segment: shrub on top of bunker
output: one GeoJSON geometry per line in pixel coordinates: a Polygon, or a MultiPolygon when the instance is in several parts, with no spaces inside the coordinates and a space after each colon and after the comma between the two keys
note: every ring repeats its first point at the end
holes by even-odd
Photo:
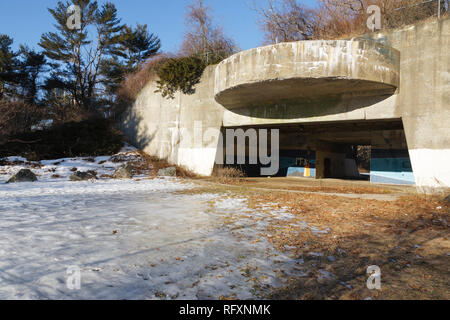
{"type": "Polygon", "coordinates": [[[28,182],[34,182],[38,180],[36,176],[31,170],[27,169],[21,169],[21,170],[10,178],[6,183],[28,182]]]}

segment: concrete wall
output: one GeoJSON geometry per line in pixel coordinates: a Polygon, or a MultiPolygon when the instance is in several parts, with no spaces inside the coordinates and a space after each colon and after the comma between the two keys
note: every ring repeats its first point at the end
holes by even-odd
{"type": "Polygon", "coordinates": [[[400,87],[395,99],[395,106],[396,114],[402,117],[416,184],[423,187],[450,187],[450,31],[450,18],[439,21],[435,20],[384,33],[366,35],[393,47],[401,52],[400,79],[400,87]]]}
{"type": "Polygon", "coordinates": [[[360,96],[361,94],[372,95],[392,94],[399,85],[399,52],[391,47],[372,40],[363,39],[350,41],[344,40],[331,40],[303,41],[277,44],[244,51],[236,54],[218,64],[216,71],[215,86],[215,99],[229,110],[253,106],[258,108],[284,104],[295,104],[309,98],[340,95],[345,93],[360,96]]]}
{"type": "MultiPolygon", "coordinates": [[[[372,94],[344,92],[325,97],[313,96],[287,103],[249,106],[244,108],[231,96],[226,96],[234,106],[228,109],[217,103],[214,97],[219,96],[221,87],[227,92],[238,87],[246,89],[238,80],[246,76],[235,72],[235,79],[223,79],[220,75],[225,69],[232,73],[236,68],[233,64],[233,56],[222,68],[208,67],[194,95],[177,94],[174,100],[165,99],[155,93],[156,83],[150,83],[139,96],[133,107],[123,122],[123,130],[139,146],[152,155],[167,159],[172,163],[186,166],[198,173],[206,175],[211,173],[214,163],[220,127],[232,127],[293,124],[324,123],[328,125],[333,122],[396,119],[402,119],[408,148],[417,185],[423,187],[450,187],[450,18],[439,21],[432,20],[392,31],[368,34],[354,41],[359,44],[366,39],[375,40],[387,48],[391,47],[400,53],[400,59],[391,63],[399,63],[400,81],[395,94],[372,94]],[[211,139],[198,138],[195,144],[194,136],[203,135],[195,127],[196,121],[202,121],[204,135],[208,128],[211,139]]],[[[258,70],[257,61],[262,61],[259,71],[262,80],[269,76],[263,72],[276,72],[266,64],[271,64],[268,53],[272,52],[277,58],[272,59],[276,65],[277,59],[288,59],[292,54],[292,44],[283,44],[259,50],[261,56],[248,57],[243,53],[236,55],[242,60],[249,59],[254,62],[251,69],[258,70]]],[[[319,62],[325,62],[318,51],[319,62]]],[[[280,70],[288,70],[281,65],[280,70]]]]}
{"type": "Polygon", "coordinates": [[[340,153],[323,150],[318,150],[316,160],[316,178],[344,178],[346,173],[345,166],[345,153],[340,153]],[[325,169],[325,159],[329,159],[330,165],[328,174],[326,174],[325,169]]]}
{"type": "Polygon", "coordinates": [[[163,98],[159,93],[155,93],[156,88],[156,82],[149,83],[139,95],[134,105],[122,121],[121,128],[125,134],[137,146],[143,149],[146,153],[166,160],[173,164],[183,166],[201,175],[210,175],[214,166],[224,108],[214,101],[214,81],[215,69],[212,65],[206,69],[200,82],[196,87],[196,92],[192,95],[176,94],[174,99],[163,98]]]}
{"type": "Polygon", "coordinates": [[[402,184],[414,184],[415,182],[414,174],[412,170],[410,159],[407,149],[378,149],[372,148],[371,155],[371,172],[370,176],[371,182],[379,183],[402,184]]]}
{"type": "Polygon", "coordinates": [[[229,110],[224,112],[224,126],[249,126],[278,124],[347,121],[357,121],[391,119],[402,119],[405,131],[407,143],[417,186],[422,187],[450,187],[450,18],[439,20],[435,19],[403,28],[380,33],[367,34],[361,39],[372,39],[391,47],[400,51],[400,85],[395,95],[358,97],[347,95],[325,99],[306,99],[293,105],[283,104],[272,106],[254,106],[229,110]]]}

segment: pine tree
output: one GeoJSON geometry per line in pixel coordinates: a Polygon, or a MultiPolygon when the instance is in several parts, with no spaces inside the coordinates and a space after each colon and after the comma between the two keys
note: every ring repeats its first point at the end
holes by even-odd
{"type": "Polygon", "coordinates": [[[43,35],[39,44],[44,49],[44,53],[52,62],[52,66],[56,69],[51,78],[63,85],[65,90],[70,92],[75,102],[89,112],[94,111],[97,86],[101,79],[100,66],[105,57],[117,55],[121,32],[124,26],[120,23],[115,6],[111,3],[106,3],[100,8],[97,1],[85,0],[72,0],[72,4],[81,7],[81,29],[71,29],[66,25],[69,18],[67,10],[71,3],[59,1],[55,9],[48,9],[56,22],[56,32],[50,32],[43,35]],[[89,38],[89,31],[94,31],[96,36],[89,38]]]}
{"type": "Polygon", "coordinates": [[[105,60],[102,66],[102,71],[105,76],[104,84],[110,93],[114,93],[125,78],[129,74],[136,72],[143,62],[150,58],[158,53],[161,47],[160,39],[152,33],[148,33],[147,25],[143,25],[137,24],[136,29],[126,25],[122,31],[120,44],[119,48],[120,54],[110,59],[105,60]]]}
{"type": "Polygon", "coordinates": [[[24,100],[30,104],[36,104],[39,87],[38,83],[38,79],[46,64],[46,60],[44,54],[36,52],[32,50],[25,46],[21,46],[20,53],[22,57],[22,61],[20,62],[19,81],[20,86],[24,100]]]}
{"type": "Polygon", "coordinates": [[[123,33],[124,37],[123,41],[121,43],[121,48],[126,54],[126,64],[127,68],[131,71],[135,71],[139,64],[149,58],[153,56],[158,52],[161,47],[161,43],[158,37],[153,34],[148,32],[146,25],[137,24],[136,28],[133,28],[126,26],[123,33]]]}
{"type": "Polygon", "coordinates": [[[0,34],[0,99],[4,98],[9,86],[17,81],[17,76],[15,72],[18,65],[17,57],[19,55],[10,48],[13,43],[13,39],[6,35],[0,34]]]}
{"type": "Polygon", "coordinates": [[[123,79],[124,75],[135,68],[142,60],[156,53],[160,47],[159,39],[152,34],[148,33],[145,26],[138,26],[135,30],[122,24],[114,4],[107,2],[100,7],[97,1],[87,0],[71,0],[71,2],[58,2],[56,8],[48,10],[56,21],[56,32],[50,32],[43,35],[39,44],[44,50],[46,57],[51,60],[51,65],[54,70],[51,77],[47,83],[47,89],[53,84],[69,92],[77,105],[82,107],[89,112],[95,111],[102,95],[109,94],[113,91],[110,87],[123,79]],[[70,15],[66,11],[71,4],[79,6],[81,10],[81,25],[79,30],[72,30],[66,25],[70,15]],[[90,33],[95,35],[89,37],[90,33]]]}

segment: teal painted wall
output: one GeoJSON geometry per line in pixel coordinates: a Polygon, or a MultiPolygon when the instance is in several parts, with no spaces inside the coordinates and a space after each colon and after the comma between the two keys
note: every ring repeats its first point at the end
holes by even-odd
{"type": "Polygon", "coordinates": [[[378,183],[401,184],[415,184],[415,179],[410,160],[407,150],[386,150],[372,149],[371,166],[371,174],[370,172],[371,182],[378,183]]]}

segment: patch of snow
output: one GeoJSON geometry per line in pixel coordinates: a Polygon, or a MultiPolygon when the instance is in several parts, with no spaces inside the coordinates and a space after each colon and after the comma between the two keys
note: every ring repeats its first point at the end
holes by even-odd
{"type": "MultiPolygon", "coordinates": [[[[140,159],[135,147],[126,144],[122,151],[112,157],[108,156],[100,156],[91,158],[87,157],[64,158],[60,159],[29,162],[24,157],[10,157],[3,159],[12,163],[16,161],[24,162],[19,165],[10,165],[0,166],[0,183],[8,180],[13,175],[22,169],[29,169],[35,173],[39,181],[67,181],[75,169],[79,171],[96,171],[99,178],[113,174],[116,169],[128,161],[140,159]]],[[[137,176],[137,178],[141,178],[145,176],[137,176]]]]}
{"type": "Polygon", "coordinates": [[[328,234],[330,230],[328,227],[326,230],[321,230],[315,227],[312,227],[311,225],[310,229],[313,234],[317,236],[319,236],[323,234],[328,234]]]}
{"type": "Polygon", "coordinates": [[[16,156],[13,156],[9,157],[3,159],[6,160],[10,162],[20,161],[22,162],[26,162],[27,160],[27,159],[22,157],[16,156]]]}
{"type": "MultiPolygon", "coordinates": [[[[179,194],[174,192],[194,188],[192,183],[182,183],[176,178],[115,180],[108,179],[82,182],[67,181],[72,166],[82,170],[93,170],[111,173],[120,163],[108,162],[110,157],[96,157],[93,162],[78,158],[41,161],[42,168],[34,169],[40,175],[37,183],[0,184],[0,283],[0,299],[216,299],[222,296],[234,296],[240,299],[256,299],[254,288],[256,282],[276,288],[284,284],[277,270],[283,270],[284,275],[305,276],[305,270],[298,267],[304,260],[293,259],[276,250],[262,234],[266,229],[268,217],[284,219],[289,215],[281,210],[274,212],[250,209],[246,199],[213,194],[179,194]],[[66,285],[69,266],[79,266],[81,273],[81,290],[69,290],[66,285]],[[53,173],[64,175],[63,179],[51,179],[53,173]],[[47,173],[49,168],[55,168],[55,172],[47,173]]],[[[3,170],[17,171],[22,166],[6,166],[3,170]]]]}
{"type": "Polygon", "coordinates": [[[335,275],[331,272],[324,270],[320,269],[322,270],[319,270],[320,275],[319,275],[318,279],[319,281],[324,280],[331,280],[335,279],[335,275]]]}
{"type": "Polygon", "coordinates": [[[310,252],[309,255],[313,257],[321,257],[324,255],[322,253],[314,252],[310,252]]]}

